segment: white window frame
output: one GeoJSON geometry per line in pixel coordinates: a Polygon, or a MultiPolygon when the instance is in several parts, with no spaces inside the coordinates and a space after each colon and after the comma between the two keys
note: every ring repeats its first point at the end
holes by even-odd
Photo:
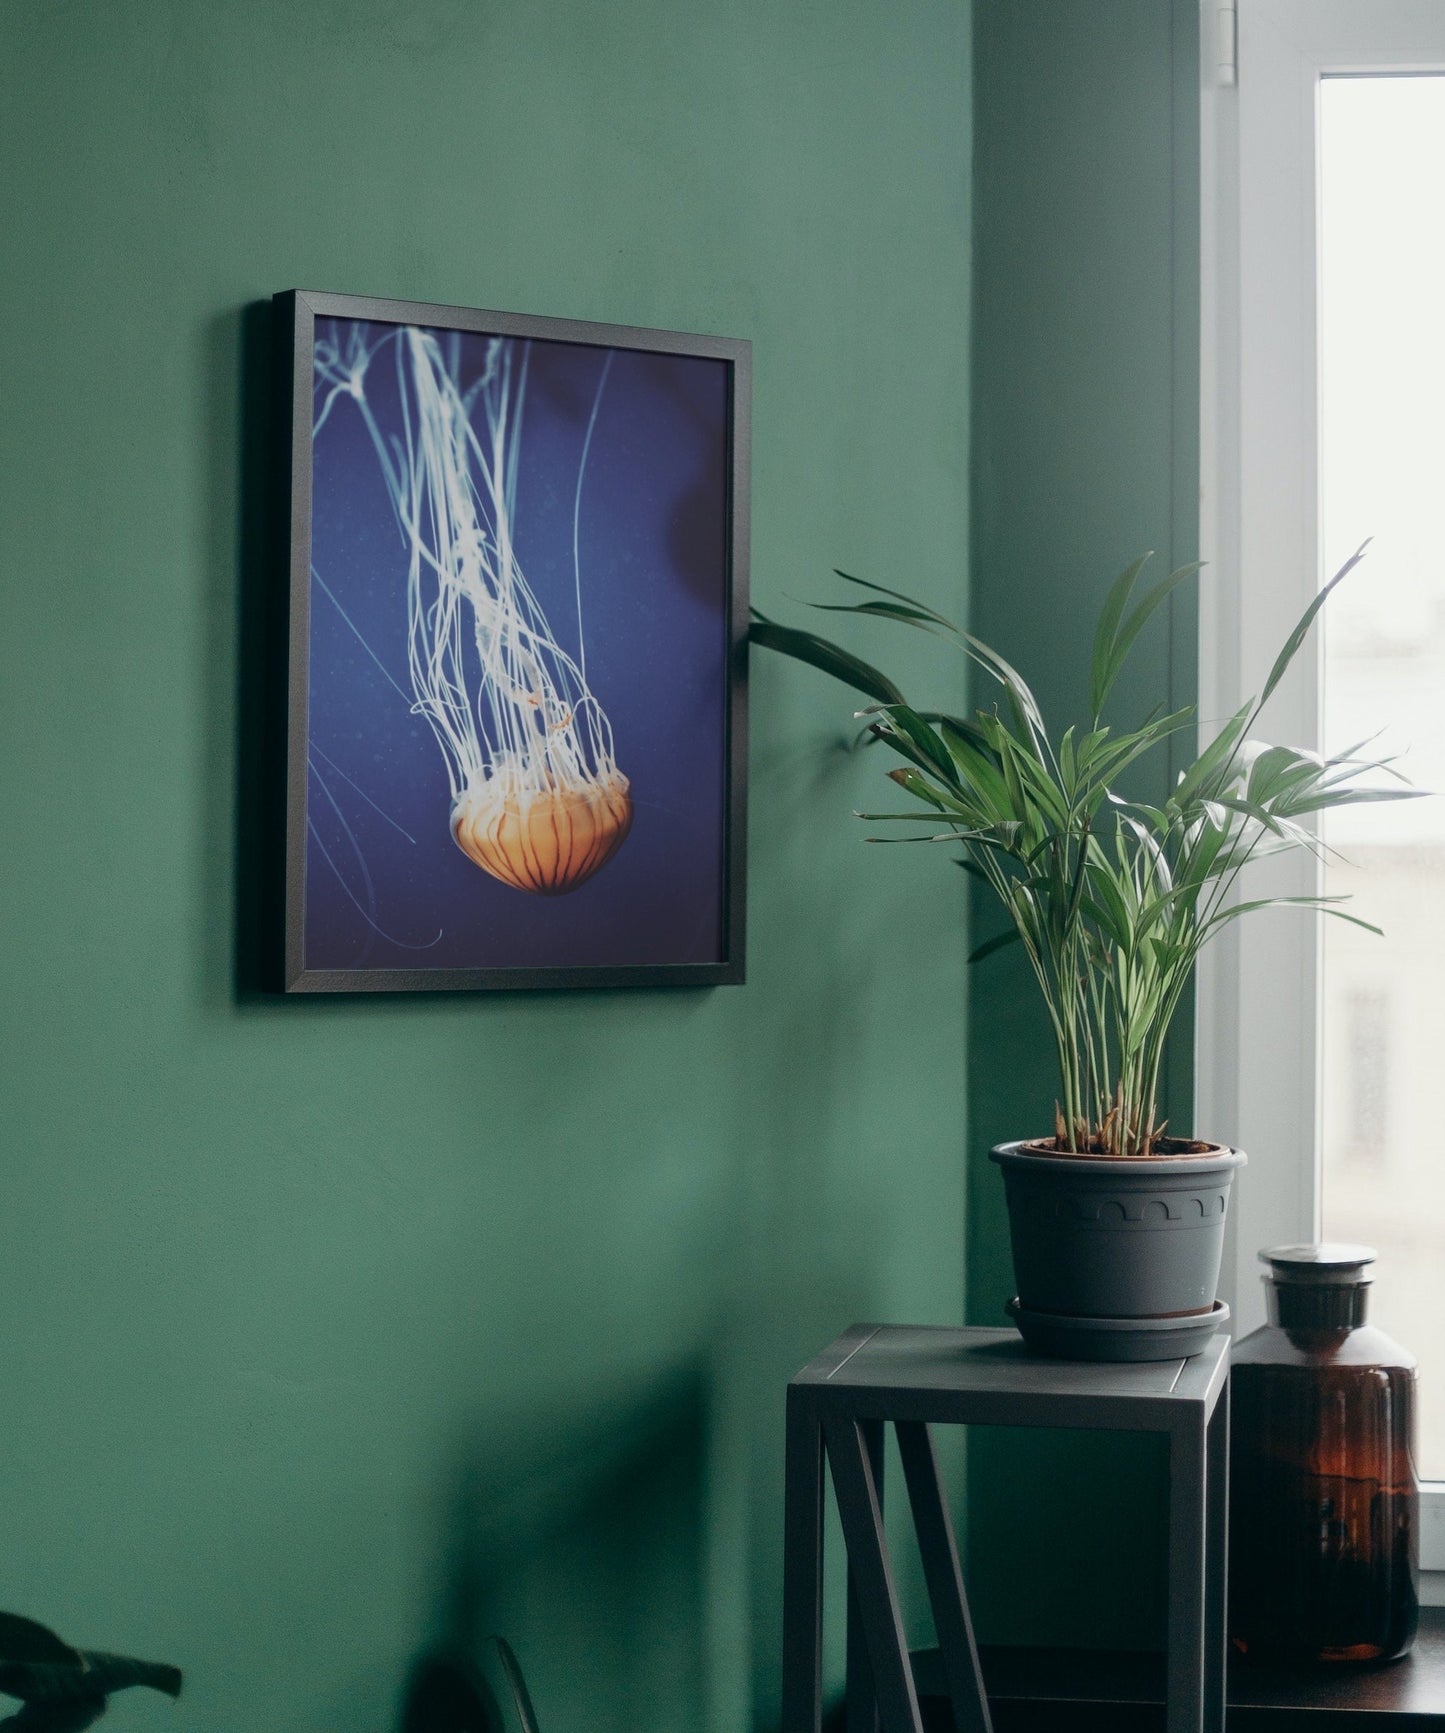
{"type": "MultiPolygon", "coordinates": [[[[1203,736],[1262,683],[1274,653],[1317,590],[1322,577],[1318,532],[1318,107],[1321,76],[1344,73],[1445,72],[1445,5],[1436,0],[1201,0],[1201,554],[1207,563],[1201,591],[1199,689],[1203,736]]],[[[1280,911],[1233,924],[1200,961],[1196,1042],[1196,1124],[1202,1135],[1234,1142],[1252,1156],[1234,1189],[1232,1229],[1221,1286],[1241,1335],[1265,1317],[1256,1251],[1266,1245],[1314,1239],[1321,1223],[1318,1159],[1320,922],[1280,911]]],[[[1318,638],[1314,657],[1303,653],[1270,704],[1266,734],[1309,748],[1321,744],[1318,638]]],[[[1445,1572],[1445,1482],[1425,1487],[1421,1561],[1428,1570],[1445,1572]]],[[[1300,858],[1270,863],[1272,888],[1299,893],[1319,888],[1314,862],[1300,858]]],[[[1445,1601],[1445,1577],[1427,1597],[1445,1601]]]]}

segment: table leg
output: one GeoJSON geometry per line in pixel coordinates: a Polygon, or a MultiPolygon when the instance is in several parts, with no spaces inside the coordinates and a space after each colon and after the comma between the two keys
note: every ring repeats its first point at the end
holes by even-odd
{"type": "Polygon", "coordinates": [[[992,1724],[952,1526],[945,1501],[935,1448],[928,1426],[919,1422],[896,1422],[896,1432],[941,1654],[945,1669],[957,1733],[992,1733],[992,1724]]]}
{"type": "Polygon", "coordinates": [[[785,1475],[782,1703],[782,1733],[821,1733],[822,1698],[823,1441],[816,1410],[807,1391],[790,1386],[787,1397],[785,1475]]]}
{"type": "Polygon", "coordinates": [[[865,1637],[882,1728],[885,1733],[923,1733],[904,1628],[889,1563],[876,1484],[859,1422],[845,1419],[824,1421],[824,1435],[849,1559],[856,1581],[859,1618],[865,1637]]]}
{"type": "Polygon", "coordinates": [[[1205,1678],[1206,1470],[1206,1433],[1202,1406],[1190,1406],[1176,1421],[1169,1435],[1169,1577],[1167,1641],[1166,1733],[1204,1733],[1205,1678]]]}
{"type": "MultiPolygon", "coordinates": [[[[879,1733],[877,1700],[861,1612],[855,1571],[850,1561],[848,1572],[847,1605],[846,1692],[846,1733],[879,1733]]],[[[868,1457],[880,1512],[884,1509],[884,1423],[870,1419],[858,1422],[868,1457]]]]}
{"type": "Polygon", "coordinates": [[[1205,1733],[1223,1733],[1225,1722],[1228,1641],[1227,1618],[1229,1444],[1230,1409],[1227,1379],[1208,1427],[1206,1442],[1207,1456],[1205,1662],[1206,1694],[1204,1712],[1205,1733]]]}

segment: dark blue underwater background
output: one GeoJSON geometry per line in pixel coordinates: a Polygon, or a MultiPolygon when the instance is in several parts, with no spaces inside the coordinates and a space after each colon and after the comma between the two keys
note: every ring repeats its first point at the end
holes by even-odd
{"type": "MultiPolygon", "coordinates": [[[[726,613],[727,363],[618,349],[613,357],[588,457],[581,501],[580,564],[588,682],[614,727],[616,764],[631,781],[634,826],[614,859],[574,892],[546,899],[499,883],[473,864],[451,840],[445,761],[425,720],[410,714],[406,602],[407,554],[358,405],[341,396],[314,442],[308,808],[304,954],[307,969],[527,967],[711,962],[721,958],[728,625],[726,613]]],[[[607,349],[534,340],[522,427],[514,531],[519,563],[561,647],[578,656],[572,541],[574,496],[587,426],[607,349]]],[[[376,354],[366,378],[367,398],[386,435],[401,430],[394,341],[376,354]]],[[[481,372],[486,337],[461,335],[463,389],[481,372]]],[[[346,338],[348,321],[321,321],[316,335],[346,338]]],[[[445,351],[456,333],[436,331],[445,351]]],[[[388,328],[367,327],[374,343],[388,328]]]]}

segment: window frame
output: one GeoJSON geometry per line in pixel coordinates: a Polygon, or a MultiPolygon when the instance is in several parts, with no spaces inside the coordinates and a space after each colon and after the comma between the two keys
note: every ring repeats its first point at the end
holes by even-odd
{"type": "MultiPolygon", "coordinates": [[[[1201,557],[1206,561],[1199,621],[1199,712],[1205,737],[1265,676],[1277,648],[1319,585],[1318,120],[1320,82],[1328,74],[1445,73],[1445,9],[1432,0],[1253,0],[1201,0],[1201,557]]],[[[1196,1124],[1201,1134],[1237,1143],[1253,1157],[1236,1188],[1221,1286],[1240,1336],[1264,1321],[1257,1248],[1315,1238],[1319,1232],[1320,921],[1279,911],[1252,918],[1245,941],[1236,922],[1200,958],[1196,1026],[1196,1124]],[[1280,981],[1299,983],[1298,992],[1280,992],[1280,981]]],[[[1321,739],[1321,664],[1317,637],[1270,702],[1265,733],[1310,749],[1321,739]]],[[[1424,1485],[1420,1564],[1445,1572],[1445,1481],[1424,1485]]],[[[1268,863],[1271,890],[1303,895],[1318,889],[1318,867],[1307,856],[1268,863]]],[[[1429,1599],[1445,1600],[1445,1577],[1429,1599]]]]}

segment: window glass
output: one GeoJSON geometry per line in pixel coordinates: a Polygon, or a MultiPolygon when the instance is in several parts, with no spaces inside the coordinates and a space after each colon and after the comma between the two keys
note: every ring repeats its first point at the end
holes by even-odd
{"type": "MultiPolygon", "coordinates": [[[[1374,538],[1366,561],[1332,598],[1324,616],[1324,741],[1337,752],[1383,729],[1370,751],[1394,752],[1415,785],[1445,791],[1445,184],[1445,76],[1326,78],[1321,98],[1321,528],[1326,572],[1333,571],[1367,536],[1374,538]]],[[[1327,820],[1326,892],[1351,897],[1350,911],[1385,929],[1382,939],[1333,919],[1324,924],[1322,1033],[1323,1223],[1326,1237],[1369,1242],[1380,1250],[1372,1310],[1381,1326],[1420,1356],[1422,1474],[1445,1481],[1445,797],[1347,809],[1327,820]]]]}

